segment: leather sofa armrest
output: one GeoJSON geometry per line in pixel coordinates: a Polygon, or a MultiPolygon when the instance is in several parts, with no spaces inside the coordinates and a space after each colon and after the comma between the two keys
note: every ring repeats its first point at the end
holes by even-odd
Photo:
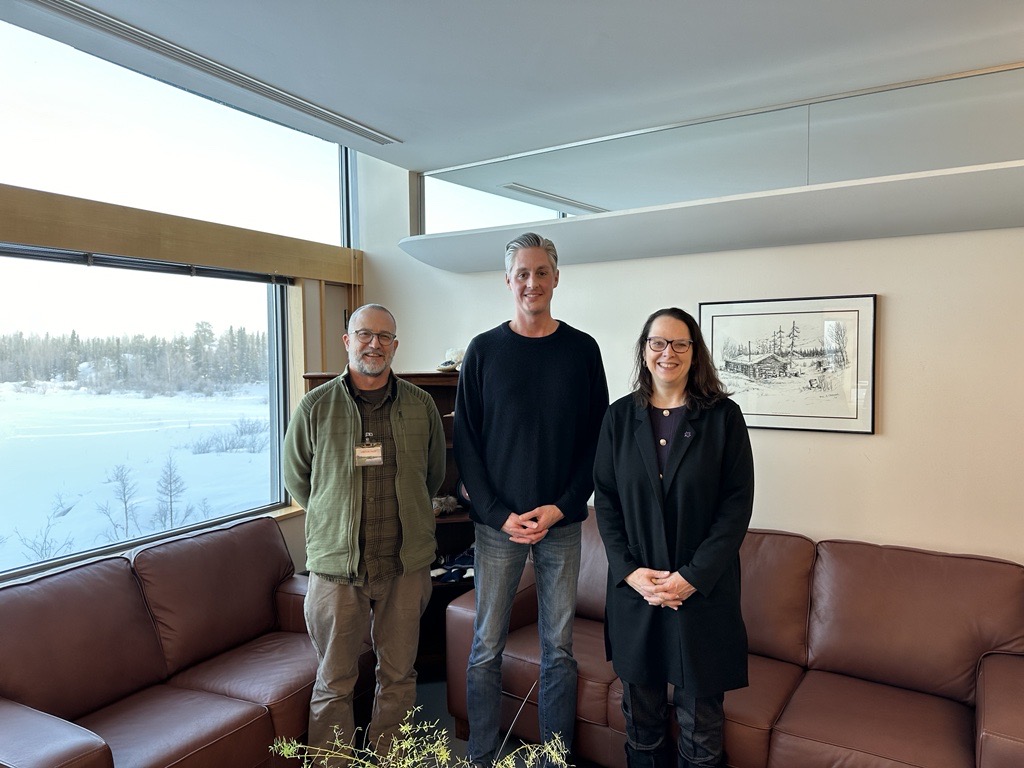
{"type": "Polygon", "coordinates": [[[279,627],[284,631],[306,633],[307,629],[304,616],[304,602],[308,586],[308,576],[296,574],[287,579],[277,588],[275,596],[279,627]]]}
{"type": "Polygon", "coordinates": [[[976,706],[976,768],[1011,768],[1024,766],[1024,698],[1020,695],[1024,688],[1024,655],[993,653],[983,657],[979,667],[976,706]]]}
{"type": "Polygon", "coordinates": [[[113,759],[109,746],[96,734],[73,723],[7,699],[0,698],[0,765],[22,768],[51,768],[56,765],[65,768],[113,768],[113,759]]]}
{"type": "Polygon", "coordinates": [[[446,630],[446,687],[448,711],[456,720],[456,735],[460,738],[468,738],[468,733],[463,736],[459,736],[468,720],[467,689],[467,664],[473,636],[473,626],[475,618],[475,590],[470,590],[451,601],[446,608],[445,620],[446,630]]]}

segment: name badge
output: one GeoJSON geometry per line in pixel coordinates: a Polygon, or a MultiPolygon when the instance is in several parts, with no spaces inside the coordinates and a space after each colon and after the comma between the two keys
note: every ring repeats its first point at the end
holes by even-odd
{"type": "Polygon", "coordinates": [[[370,438],[373,436],[368,432],[364,438],[364,442],[354,446],[354,465],[358,467],[379,465],[383,465],[383,451],[381,442],[372,442],[370,438]]]}

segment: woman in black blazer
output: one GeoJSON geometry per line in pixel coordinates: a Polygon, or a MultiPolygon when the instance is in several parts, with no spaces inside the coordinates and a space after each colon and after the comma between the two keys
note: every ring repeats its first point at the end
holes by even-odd
{"type": "Polygon", "coordinates": [[[630,768],[660,768],[671,765],[667,733],[667,684],[673,684],[672,700],[679,724],[678,767],[724,765],[722,744],[724,691],[747,686],[747,639],[740,608],[740,569],[738,551],[750,521],[753,497],[753,459],[746,427],[740,408],[727,397],[695,319],[681,309],[669,308],[650,315],[636,344],[636,391],[611,404],[604,419],[595,461],[595,509],[609,564],[605,625],[607,654],[623,683],[623,708],[627,731],[626,753],[630,768]]]}

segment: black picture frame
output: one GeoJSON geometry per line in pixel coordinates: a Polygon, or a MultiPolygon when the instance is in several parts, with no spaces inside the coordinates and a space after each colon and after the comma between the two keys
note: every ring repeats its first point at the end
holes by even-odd
{"type": "Polygon", "coordinates": [[[740,406],[748,427],[875,434],[875,327],[877,294],[857,295],[705,302],[699,304],[699,323],[722,382],[740,406]]]}

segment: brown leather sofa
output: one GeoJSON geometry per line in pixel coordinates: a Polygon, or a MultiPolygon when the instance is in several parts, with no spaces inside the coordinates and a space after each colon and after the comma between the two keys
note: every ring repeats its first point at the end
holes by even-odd
{"type": "MultiPolygon", "coordinates": [[[[123,555],[103,558],[0,587],[0,765],[26,768],[131,766],[135,768],[246,768],[276,764],[267,751],[276,737],[303,737],[317,661],[302,618],[307,577],[296,575],[281,532],[273,518],[250,519],[140,547],[123,555]]],[[[361,691],[366,698],[372,691],[372,652],[367,648],[361,659],[361,691]]]]}
{"type": "MultiPolygon", "coordinates": [[[[837,540],[817,542],[789,533],[751,529],[742,545],[743,609],[749,637],[749,687],[726,694],[726,763],[733,768],[897,768],[1021,768],[1024,764],[1024,566],[994,559],[837,540]]],[[[579,666],[578,705],[574,750],[577,758],[613,768],[625,767],[621,685],[604,655],[603,618],[607,563],[593,514],[584,525],[582,565],[575,622],[575,653],[579,666]]],[[[536,690],[528,694],[539,673],[535,585],[529,568],[519,587],[503,662],[503,721],[517,737],[537,741],[536,690]],[[513,720],[525,698],[527,703],[513,726],[513,720]]],[[[465,682],[474,611],[472,591],[450,603],[446,617],[448,650],[448,706],[461,739],[468,734],[465,682]]]]}

